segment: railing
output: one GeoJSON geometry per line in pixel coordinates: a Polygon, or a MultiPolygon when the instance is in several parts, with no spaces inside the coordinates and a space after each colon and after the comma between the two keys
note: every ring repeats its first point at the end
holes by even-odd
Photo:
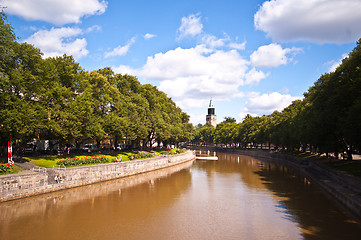
{"type": "Polygon", "coordinates": [[[47,171],[47,169],[43,167],[34,167],[31,169],[35,172],[42,172],[46,173],[47,171]]]}
{"type": "Polygon", "coordinates": [[[66,169],[66,166],[62,164],[58,165],[53,165],[53,169],[57,168],[60,169],[66,169]]]}

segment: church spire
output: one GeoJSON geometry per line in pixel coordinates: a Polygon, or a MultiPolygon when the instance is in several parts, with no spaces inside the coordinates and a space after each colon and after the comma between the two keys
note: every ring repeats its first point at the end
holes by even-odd
{"type": "Polygon", "coordinates": [[[212,102],[212,98],[211,97],[208,109],[208,114],[206,116],[206,123],[208,123],[214,126],[215,128],[217,124],[217,122],[216,124],[217,116],[215,114],[215,109],[212,102]]]}

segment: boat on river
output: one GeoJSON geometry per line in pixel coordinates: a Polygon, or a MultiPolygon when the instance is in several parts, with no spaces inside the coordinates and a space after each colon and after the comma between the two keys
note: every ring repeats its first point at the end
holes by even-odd
{"type": "Polygon", "coordinates": [[[218,160],[218,157],[216,156],[196,156],[196,160],[218,160]]]}

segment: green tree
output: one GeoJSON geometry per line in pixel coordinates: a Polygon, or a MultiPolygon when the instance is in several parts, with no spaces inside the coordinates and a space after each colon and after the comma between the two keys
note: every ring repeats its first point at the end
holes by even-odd
{"type": "Polygon", "coordinates": [[[230,145],[234,143],[235,139],[233,134],[234,132],[234,127],[235,129],[237,125],[235,119],[230,117],[226,117],[224,121],[218,124],[217,124],[214,135],[214,139],[215,143],[220,143],[228,145],[230,144],[230,145]]]}
{"type": "Polygon", "coordinates": [[[215,130],[214,126],[208,123],[201,128],[199,132],[200,138],[200,140],[206,142],[204,143],[208,144],[214,143],[215,130]]]}

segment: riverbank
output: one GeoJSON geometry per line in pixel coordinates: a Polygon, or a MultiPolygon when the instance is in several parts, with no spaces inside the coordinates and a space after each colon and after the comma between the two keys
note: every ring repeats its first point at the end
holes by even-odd
{"type": "MultiPolygon", "coordinates": [[[[328,196],[336,201],[339,206],[359,220],[361,220],[361,178],[355,177],[339,171],[334,170],[316,161],[312,161],[289,155],[258,150],[258,151],[243,150],[233,149],[209,148],[202,147],[201,150],[207,150],[245,155],[253,157],[261,160],[283,165],[291,168],[298,172],[309,180],[313,184],[317,186],[328,196]]],[[[190,148],[194,150],[199,148],[190,148]]]]}
{"type": "Polygon", "coordinates": [[[145,159],[122,162],[94,165],[90,165],[78,167],[64,168],[39,168],[38,172],[28,171],[17,173],[18,174],[4,175],[0,176],[0,202],[12,200],[36,195],[46,193],[67,189],[115,179],[139,174],[152,171],[177,165],[189,161],[193,161],[195,157],[192,151],[187,151],[181,154],[155,157],[149,159],[145,159]],[[61,177],[61,181],[57,181],[55,177],[61,177]]]}

